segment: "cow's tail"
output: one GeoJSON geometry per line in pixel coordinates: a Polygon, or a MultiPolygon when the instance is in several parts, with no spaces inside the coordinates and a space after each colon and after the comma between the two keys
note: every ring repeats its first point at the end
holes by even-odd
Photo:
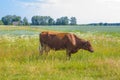
{"type": "Polygon", "coordinates": [[[41,52],[43,44],[42,43],[41,32],[39,35],[39,54],[43,54],[41,52]]]}

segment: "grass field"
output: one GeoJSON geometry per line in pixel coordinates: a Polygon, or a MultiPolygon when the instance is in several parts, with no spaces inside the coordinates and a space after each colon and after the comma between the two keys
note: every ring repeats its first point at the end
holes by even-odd
{"type": "Polygon", "coordinates": [[[102,26],[33,26],[29,27],[29,26],[20,27],[12,26],[0,26],[0,80],[120,80],[120,27],[112,26],[113,27],[107,26],[108,27],[102,26]],[[80,50],[75,54],[72,55],[71,60],[66,60],[66,55],[64,50],[60,51],[56,51],[51,50],[48,56],[44,55],[40,57],[38,48],[39,44],[39,39],[38,35],[41,31],[45,31],[43,30],[52,30],[66,32],[73,33],[82,38],[91,42],[95,52],[94,53],[90,53],[86,51],[82,50],[80,50]]]}

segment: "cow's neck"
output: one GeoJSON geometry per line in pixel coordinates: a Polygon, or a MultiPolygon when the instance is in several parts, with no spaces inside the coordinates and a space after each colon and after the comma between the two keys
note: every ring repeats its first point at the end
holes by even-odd
{"type": "Polygon", "coordinates": [[[86,41],[82,39],[80,39],[76,42],[79,43],[77,45],[79,49],[84,49],[84,45],[86,41]]]}

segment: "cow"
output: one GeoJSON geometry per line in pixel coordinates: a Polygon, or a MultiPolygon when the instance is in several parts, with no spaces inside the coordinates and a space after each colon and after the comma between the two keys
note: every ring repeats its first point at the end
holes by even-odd
{"type": "Polygon", "coordinates": [[[39,46],[41,46],[40,53],[42,55],[44,51],[47,53],[51,50],[49,49],[58,50],[66,50],[66,54],[68,58],[69,60],[71,56],[71,54],[72,54],[76,53],[79,49],[83,49],[88,51],[90,52],[94,52],[94,51],[89,41],[87,41],[78,37],[74,34],[69,33],[55,32],[48,31],[44,31],[40,33],[39,36],[39,40],[41,45],[39,46]]]}

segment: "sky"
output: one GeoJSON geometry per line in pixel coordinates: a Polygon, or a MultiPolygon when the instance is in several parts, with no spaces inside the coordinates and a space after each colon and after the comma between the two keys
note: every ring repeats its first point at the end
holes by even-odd
{"type": "Polygon", "coordinates": [[[10,15],[17,15],[22,17],[22,18],[26,16],[29,20],[30,21],[31,21],[31,17],[35,15],[46,16],[50,16],[55,19],[64,16],[68,16],[69,18],[73,16],[77,18],[78,25],[79,24],[83,24],[94,23],[105,22],[109,23],[120,22],[120,0],[0,0],[0,20],[3,16],[10,15]]]}

